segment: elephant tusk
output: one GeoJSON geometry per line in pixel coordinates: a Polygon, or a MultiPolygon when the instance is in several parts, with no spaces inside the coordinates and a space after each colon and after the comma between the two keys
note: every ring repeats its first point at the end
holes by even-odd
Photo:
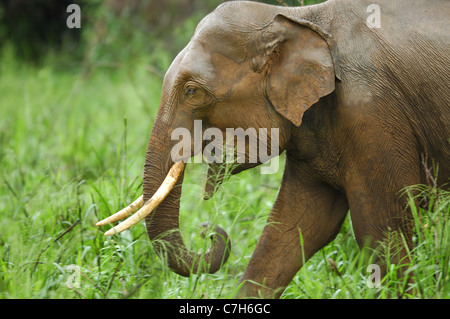
{"type": "Polygon", "coordinates": [[[143,206],[143,195],[142,195],[132,203],[118,212],[105,219],[100,221],[96,223],[96,226],[103,226],[123,219],[134,213],[143,206]]]}
{"type": "MultiPolygon", "coordinates": [[[[119,233],[135,225],[143,219],[153,211],[168,195],[175,185],[183,170],[185,166],[185,162],[177,162],[170,169],[168,174],[163,182],[159,188],[153,196],[136,212],[130,217],[123,222],[106,232],[104,235],[108,236],[119,233]]],[[[110,217],[111,218],[120,213],[121,219],[131,214],[131,211],[137,207],[133,207],[127,211],[128,215],[121,213],[121,211],[115,214],[110,217]]],[[[139,199],[129,206],[124,209],[126,210],[137,202],[139,204],[139,199]]],[[[116,216],[113,220],[118,220],[116,216]]],[[[103,221],[98,223],[102,223],[103,226],[103,221]]],[[[109,218],[105,219],[108,220],[109,218]]]]}

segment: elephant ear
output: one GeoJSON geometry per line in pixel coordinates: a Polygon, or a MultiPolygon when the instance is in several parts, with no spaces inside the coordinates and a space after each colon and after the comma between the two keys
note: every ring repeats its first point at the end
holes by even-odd
{"type": "Polygon", "coordinates": [[[277,15],[272,22],[263,29],[260,41],[260,53],[252,59],[254,71],[267,73],[267,96],[276,111],[297,126],[301,125],[304,112],[308,109],[322,97],[334,91],[335,87],[335,71],[332,53],[332,44],[331,37],[317,26],[306,20],[289,18],[283,15],[277,15]]]}

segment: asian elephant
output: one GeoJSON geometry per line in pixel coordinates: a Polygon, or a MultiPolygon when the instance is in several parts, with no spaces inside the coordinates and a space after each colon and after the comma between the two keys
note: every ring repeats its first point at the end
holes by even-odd
{"type": "MultiPolygon", "coordinates": [[[[449,25],[450,1],[400,0],[392,1],[370,0],[331,0],[321,4],[302,7],[285,7],[245,1],[233,1],[222,4],[199,23],[190,41],[174,60],[164,78],[160,107],[149,140],[143,179],[143,196],[117,216],[98,225],[121,219],[143,206],[133,217],[137,221],[145,215],[148,234],[156,251],[163,253],[171,269],[182,276],[201,271],[216,272],[228,256],[230,246],[227,233],[217,226],[211,249],[204,255],[195,253],[186,248],[179,231],[179,204],[185,160],[203,149],[194,146],[176,162],[170,152],[178,141],[170,137],[177,127],[193,131],[195,120],[202,120],[202,129],[219,128],[226,135],[226,128],[278,128],[278,153],[286,152],[286,163],[282,183],[268,221],[242,278],[239,297],[278,297],[307,259],[335,238],[349,209],[356,242],[361,246],[367,242],[374,247],[393,235],[404,238],[408,246],[412,248],[412,216],[400,191],[406,187],[427,182],[421,161],[425,156],[439,166],[439,185],[447,183],[450,176],[450,30],[449,25]],[[161,192],[160,184],[168,184],[171,191],[161,192]],[[378,9],[379,17],[371,17],[372,8],[378,9]]],[[[236,165],[233,174],[260,164],[247,162],[236,165]]],[[[407,248],[401,248],[395,258],[407,258],[407,248]]],[[[211,163],[209,173],[219,164],[211,163]]]]}

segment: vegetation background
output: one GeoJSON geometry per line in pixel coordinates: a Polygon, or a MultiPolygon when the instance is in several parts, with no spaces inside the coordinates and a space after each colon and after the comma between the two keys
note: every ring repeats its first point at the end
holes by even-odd
{"type": "MultiPolygon", "coordinates": [[[[231,178],[210,201],[201,201],[206,170],[204,165],[187,166],[180,221],[185,242],[194,250],[205,250],[210,243],[200,238],[199,224],[207,220],[217,222],[229,232],[233,245],[231,258],[218,273],[184,278],[171,272],[154,254],[142,223],[119,235],[104,238],[105,227],[98,229],[95,223],[131,202],[142,193],[142,173],[147,143],[158,107],[163,76],[175,56],[188,42],[197,23],[222,0],[108,0],[104,1],[38,0],[7,0],[0,4],[0,298],[231,298],[259,237],[276,196],[283,169],[273,175],[261,175],[257,168],[231,178]],[[81,29],[68,29],[66,8],[72,2],[81,6],[81,29]]],[[[354,241],[350,217],[346,220],[338,237],[306,263],[283,294],[281,298],[449,298],[449,193],[436,188],[430,173],[430,184],[418,186],[409,194],[416,220],[414,258],[410,270],[415,279],[415,295],[410,294],[403,279],[396,276],[399,265],[389,265],[389,272],[378,288],[369,288],[367,266],[372,252],[359,250],[354,241]],[[414,206],[414,198],[425,204],[421,209],[414,206]]],[[[274,0],[265,2],[278,5],[307,5],[322,1],[274,0]]]]}

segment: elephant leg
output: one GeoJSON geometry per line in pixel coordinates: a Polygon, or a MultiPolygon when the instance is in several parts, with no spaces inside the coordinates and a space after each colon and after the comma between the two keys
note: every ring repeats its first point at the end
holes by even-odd
{"type": "MultiPolygon", "coordinates": [[[[384,262],[379,258],[390,258],[391,263],[399,264],[399,262],[409,264],[409,256],[408,251],[413,248],[412,241],[412,218],[410,212],[405,208],[406,203],[402,206],[397,198],[397,204],[393,198],[389,207],[377,207],[378,202],[369,200],[366,198],[361,201],[355,203],[349,199],[351,210],[351,217],[356,240],[360,247],[367,246],[378,249],[379,255],[378,261],[379,261],[384,274],[384,262]],[[401,211],[408,216],[400,216],[401,211]]],[[[374,192],[366,190],[369,194],[374,192]]]]}
{"type": "Polygon", "coordinates": [[[377,250],[377,257],[376,262],[380,267],[382,277],[385,273],[387,257],[391,263],[399,265],[403,264],[402,271],[406,270],[410,261],[410,251],[413,247],[412,241],[413,229],[413,220],[411,212],[407,207],[406,197],[402,197],[402,191],[406,186],[418,184],[420,180],[420,167],[412,162],[403,162],[399,160],[386,161],[380,158],[363,161],[359,165],[355,165],[354,171],[348,175],[353,177],[346,182],[346,189],[353,229],[358,246],[368,246],[377,250]],[[370,170],[361,164],[370,162],[370,170]]]}
{"type": "Polygon", "coordinates": [[[308,168],[303,164],[291,161],[288,157],[280,190],[266,226],[261,236],[249,263],[240,281],[242,284],[237,297],[242,298],[255,297],[278,298],[300,268],[313,254],[331,241],[338,233],[348,210],[348,206],[345,195],[340,193],[334,189],[313,177],[308,172],[308,168]]]}

